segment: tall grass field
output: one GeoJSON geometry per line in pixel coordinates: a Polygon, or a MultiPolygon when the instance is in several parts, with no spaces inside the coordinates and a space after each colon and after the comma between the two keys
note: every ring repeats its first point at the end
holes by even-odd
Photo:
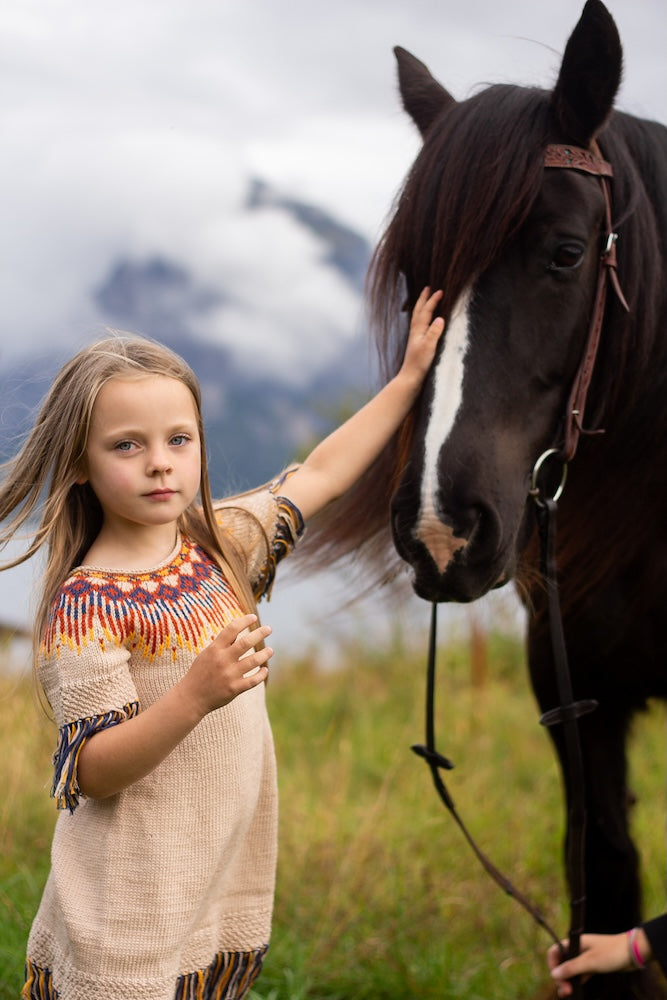
{"type": "MultiPolygon", "coordinates": [[[[409,750],[411,743],[424,741],[424,651],[410,652],[398,637],[381,652],[352,643],[335,669],[320,670],[315,656],[275,665],[267,691],[278,756],[281,800],[280,855],[273,938],[264,971],[251,997],[255,1000],[514,1000],[545,995],[547,935],[486,876],[436,795],[427,766],[409,750]]],[[[438,748],[457,764],[446,780],[458,808],[485,852],[539,906],[557,933],[565,933],[569,913],[560,860],[563,817],[560,782],[550,745],[528,686],[521,642],[499,634],[485,639],[486,672],[471,674],[469,641],[445,643],[439,653],[437,705],[438,748]]],[[[0,668],[0,844],[0,1000],[17,1000],[21,986],[26,938],[48,870],[49,844],[55,813],[48,791],[55,731],[38,704],[29,678],[0,668]]],[[[631,749],[632,783],[639,800],[633,812],[634,833],[643,853],[647,914],[664,909],[665,819],[665,721],[662,706],[653,706],[635,724],[631,749]]]]}

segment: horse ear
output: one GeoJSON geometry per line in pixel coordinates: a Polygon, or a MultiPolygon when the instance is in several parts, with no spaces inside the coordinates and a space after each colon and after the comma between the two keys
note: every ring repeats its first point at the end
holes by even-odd
{"type": "Polygon", "coordinates": [[[587,0],[580,19],[568,40],[556,85],[552,94],[551,103],[557,121],[567,140],[586,147],[602,129],[612,109],[622,75],[622,48],[615,23],[601,0],[587,0]]]}
{"type": "Polygon", "coordinates": [[[436,117],[447,107],[456,101],[432,76],[426,65],[406,50],[398,46],[393,49],[398,65],[399,87],[404,108],[414,121],[423,137],[436,117]]]}

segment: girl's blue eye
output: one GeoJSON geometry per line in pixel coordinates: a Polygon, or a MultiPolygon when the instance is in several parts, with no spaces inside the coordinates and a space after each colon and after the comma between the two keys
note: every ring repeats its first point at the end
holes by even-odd
{"type": "Polygon", "coordinates": [[[172,437],[171,442],[174,445],[179,446],[185,444],[189,441],[188,435],[184,434],[177,434],[172,437]]]}
{"type": "Polygon", "coordinates": [[[121,441],[116,446],[117,450],[125,452],[129,451],[132,447],[132,442],[128,441],[121,441]]]}

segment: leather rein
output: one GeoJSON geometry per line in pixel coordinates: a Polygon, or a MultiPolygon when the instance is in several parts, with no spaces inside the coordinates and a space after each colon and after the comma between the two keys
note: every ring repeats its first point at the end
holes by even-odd
{"type": "MultiPolygon", "coordinates": [[[[572,169],[596,176],[600,182],[604,198],[603,248],[601,253],[588,333],[580,364],[571,389],[566,409],[563,445],[546,450],[535,462],[528,494],[535,500],[541,555],[541,567],[547,594],[552,653],[560,705],[541,716],[540,723],[546,726],[562,725],[565,751],[564,760],[570,791],[567,868],[571,899],[568,958],[578,955],[585,917],[585,875],[584,856],[586,823],[584,766],[579,735],[578,718],[598,707],[594,700],[574,701],[564,637],[558,590],[556,556],[556,520],[557,502],[564,489],[568,463],[575,455],[580,435],[605,432],[586,430],[583,425],[585,405],[600,341],[609,281],[623,307],[628,310],[616,273],[616,234],[612,228],[612,208],[610,182],[613,172],[594,142],[591,150],[560,144],[546,146],[544,168],[572,169]],[[540,473],[545,463],[553,458],[563,463],[561,481],[552,496],[545,494],[539,483],[540,473]]],[[[478,846],[460,816],[440,772],[454,768],[452,762],[438,752],[435,745],[435,683],[437,648],[437,604],[432,605],[428,653],[426,696],[426,743],[413,745],[412,749],[428,763],[436,790],[485,870],[502,889],[519,903],[563,951],[560,938],[549,925],[538,908],[503,875],[478,846]]],[[[573,997],[580,997],[580,984],[573,979],[573,997]]]]}

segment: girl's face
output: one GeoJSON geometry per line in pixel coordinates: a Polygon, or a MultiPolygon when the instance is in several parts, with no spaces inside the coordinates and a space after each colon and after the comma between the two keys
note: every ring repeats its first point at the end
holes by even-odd
{"type": "Polygon", "coordinates": [[[139,378],[115,378],[106,383],[100,391],[94,404],[85,459],[85,470],[79,482],[89,482],[101,505],[107,526],[112,522],[128,526],[160,526],[175,522],[197,495],[201,476],[200,440],[195,402],[188,388],[179,380],[167,376],[150,374],[139,378]]]}

